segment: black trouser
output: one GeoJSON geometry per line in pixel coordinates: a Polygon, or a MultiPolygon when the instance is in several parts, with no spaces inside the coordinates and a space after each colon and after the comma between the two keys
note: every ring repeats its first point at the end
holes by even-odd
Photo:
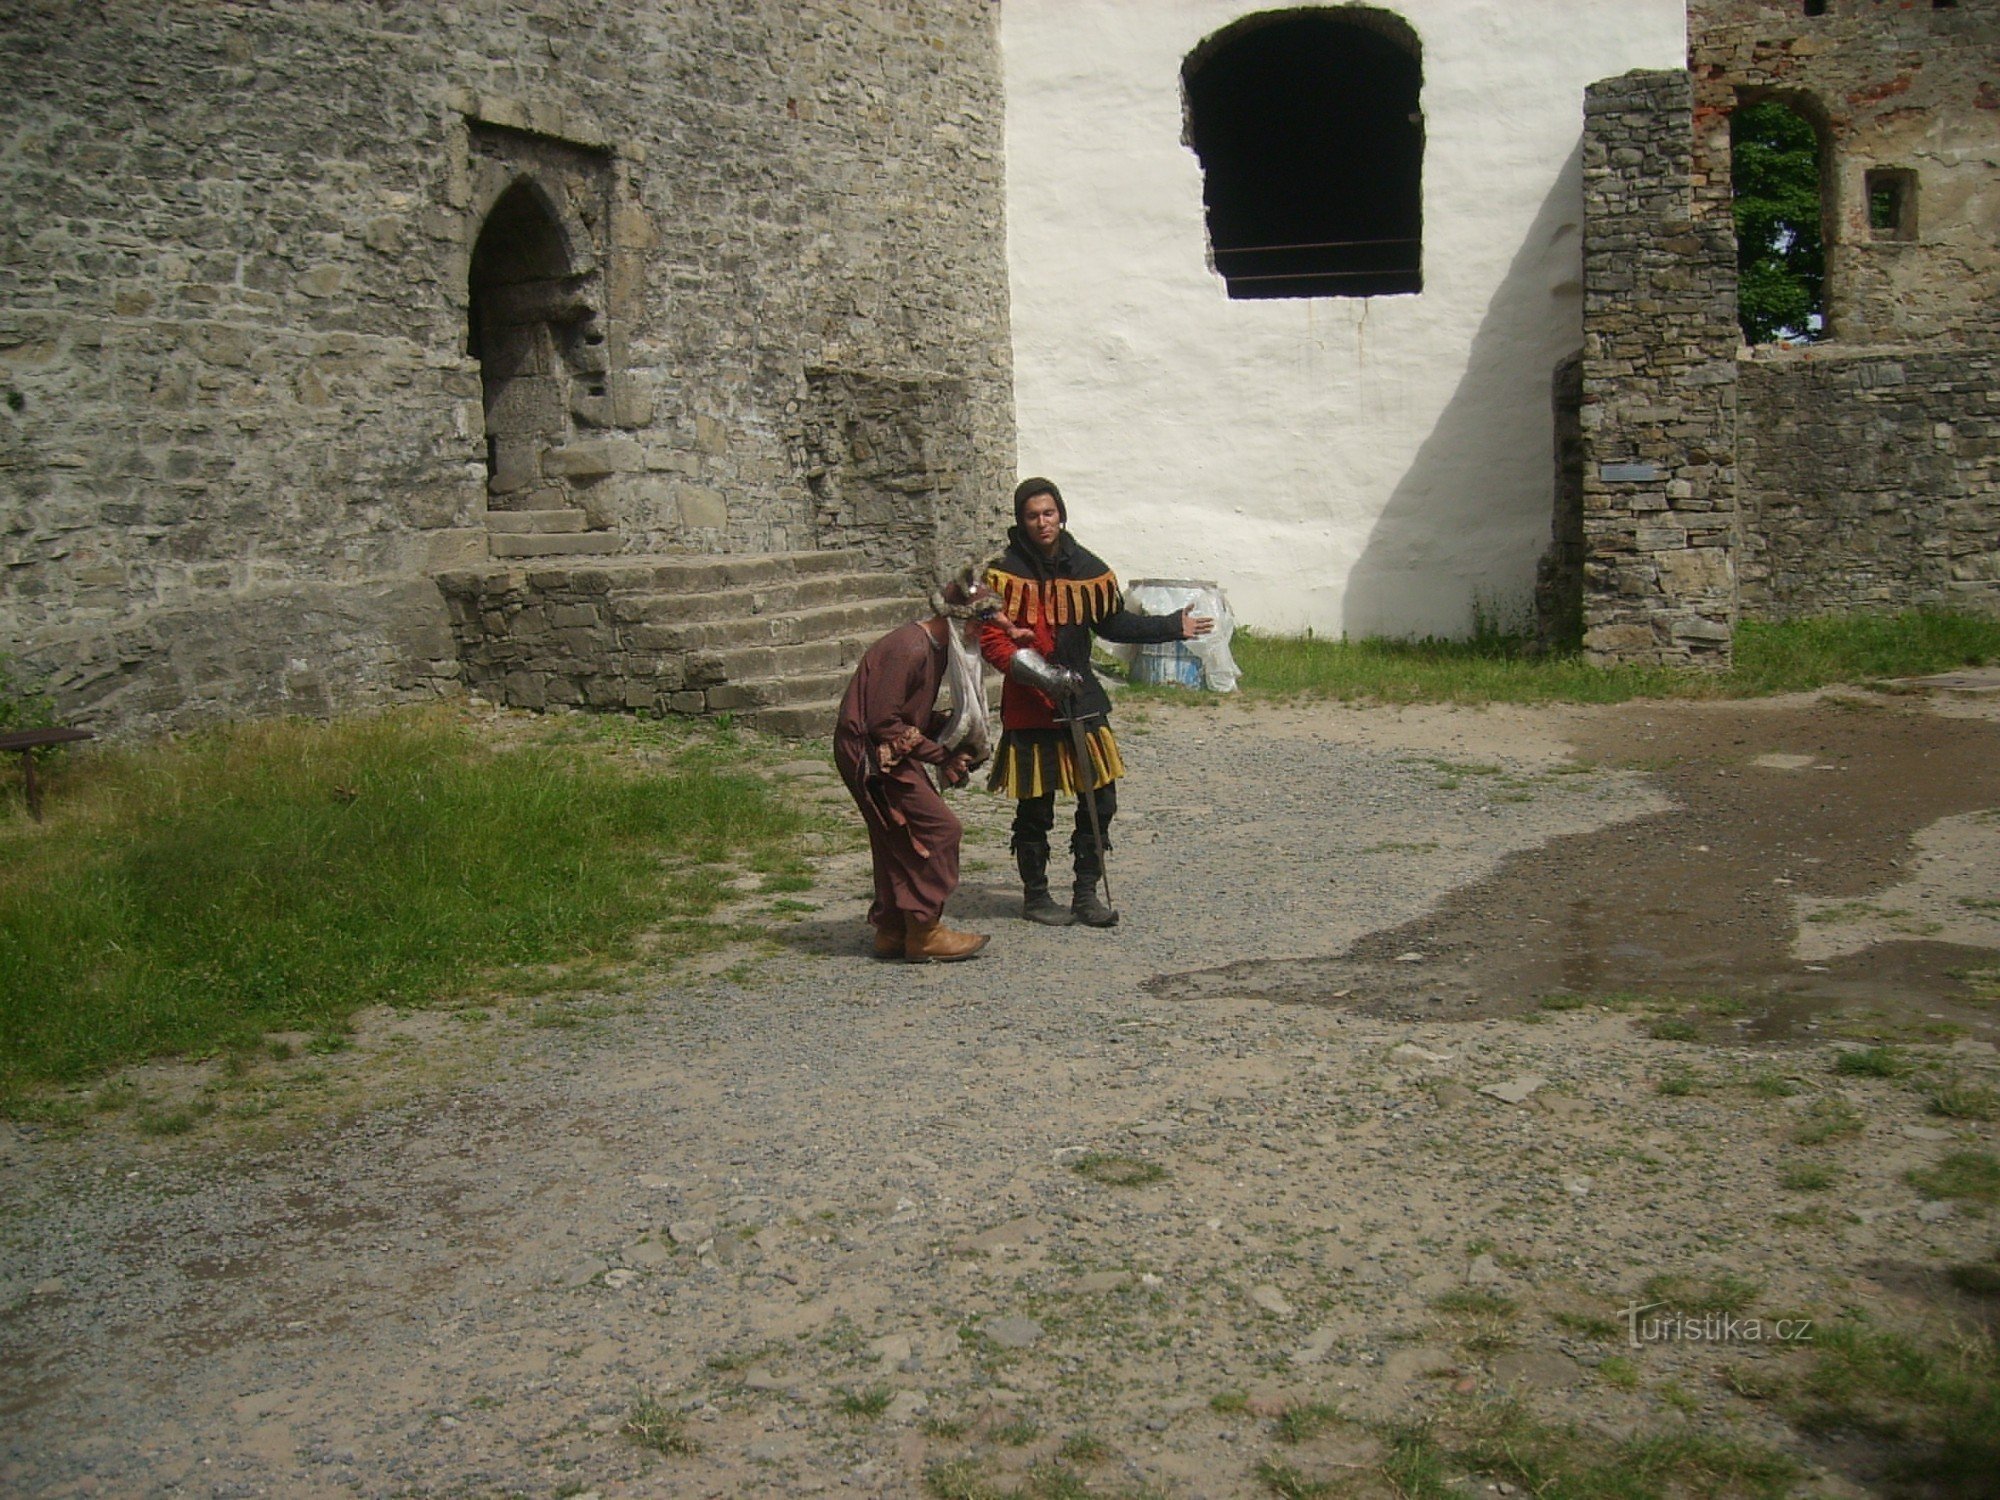
{"type": "MultiPolygon", "coordinates": [[[[1055,793],[1051,792],[1043,796],[1019,799],[1012,827],[1012,847],[1018,848],[1023,845],[1048,847],[1055,820],[1055,793]]],[[[1102,874],[1086,806],[1079,796],[1071,840],[1071,850],[1079,873],[1102,874]]],[[[1111,848],[1110,827],[1117,805],[1115,780],[1099,786],[1093,793],[1106,851],[1111,848]]]]}

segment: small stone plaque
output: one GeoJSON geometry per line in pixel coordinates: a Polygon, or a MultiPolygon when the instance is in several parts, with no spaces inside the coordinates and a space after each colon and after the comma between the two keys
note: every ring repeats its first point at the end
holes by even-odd
{"type": "Polygon", "coordinates": [[[1604,483],[1656,482],[1662,477],[1660,469],[1653,463],[1608,463],[1600,465],[1600,478],[1604,483]]]}

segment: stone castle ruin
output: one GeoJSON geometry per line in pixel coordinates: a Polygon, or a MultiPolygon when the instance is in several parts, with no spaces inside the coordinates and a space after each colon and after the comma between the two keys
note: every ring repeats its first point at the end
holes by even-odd
{"type": "MultiPolygon", "coordinates": [[[[923,575],[998,538],[1015,463],[999,8],[990,0],[576,0],[373,0],[352,4],[0,0],[9,90],[0,159],[0,649],[48,676],[68,717],[129,733],[257,714],[337,712],[468,688],[509,703],[743,715],[778,730],[821,726],[856,653],[883,628],[913,616],[923,575]]],[[[1578,103],[1584,129],[1584,352],[1557,383],[1558,505],[1543,598],[1597,659],[1722,663],[1738,617],[1925,603],[2000,609],[1995,270],[1999,20],[1993,0],[1700,0],[1689,11],[1690,69],[1611,78],[1578,103]],[[1798,349],[1738,347],[1727,119],[1740,100],[1789,100],[1821,135],[1829,261],[1825,338],[1798,349]]]]}
{"type": "Polygon", "coordinates": [[[239,715],[346,710],[464,686],[518,703],[746,714],[785,728],[837,693],[842,666],[879,630],[911,616],[913,583],[939,559],[991,543],[1014,475],[996,35],[987,0],[789,0],[722,6],[486,0],[322,4],[30,0],[0,7],[7,74],[0,329],[0,648],[51,676],[64,713],[97,727],[157,730],[239,715]]]}
{"type": "Polygon", "coordinates": [[[1922,605],[2000,611],[2000,9],[1988,0],[1694,0],[1689,12],[1690,72],[1626,75],[1593,88],[1585,106],[1585,348],[1569,382],[1580,406],[1557,424],[1566,435],[1553,560],[1568,568],[1587,653],[1595,660],[1725,664],[1737,619],[1922,605]],[[1818,141],[1827,265],[1823,338],[1803,346],[1742,349],[1737,323],[1729,116],[1740,103],[1781,99],[1811,123],[1818,141]]]}

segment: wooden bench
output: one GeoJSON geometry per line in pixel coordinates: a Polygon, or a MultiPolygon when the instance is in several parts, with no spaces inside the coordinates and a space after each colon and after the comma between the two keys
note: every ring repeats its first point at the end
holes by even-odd
{"type": "Polygon", "coordinates": [[[32,817],[39,821],[41,817],[40,787],[36,776],[34,750],[43,747],[92,739],[96,737],[92,731],[73,728],[38,728],[0,733],[0,752],[17,751],[21,754],[27,806],[32,817]]]}

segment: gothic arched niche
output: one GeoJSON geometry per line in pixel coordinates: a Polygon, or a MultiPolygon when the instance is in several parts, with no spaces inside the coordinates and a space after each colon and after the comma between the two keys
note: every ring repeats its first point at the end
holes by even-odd
{"type": "Polygon", "coordinates": [[[1202,163],[1212,259],[1232,298],[1364,296],[1420,292],[1422,285],[1422,177],[1421,47],[1409,24],[1387,11],[1350,6],[1261,13],[1238,22],[1200,44],[1182,65],[1188,141],[1202,163]]]}
{"type": "Polygon", "coordinates": [[[555,509],[569,503],[565,480],[544,473],[543,456],[568,442],[578,418],[605,397],[604,340],[586,283],[552,203],[534,179],[524,178],[511,185],[493,205],[474,244],[469,271],[469,352],[479,361],[486,430],[489,508],[513,510],[555,509]]]}

